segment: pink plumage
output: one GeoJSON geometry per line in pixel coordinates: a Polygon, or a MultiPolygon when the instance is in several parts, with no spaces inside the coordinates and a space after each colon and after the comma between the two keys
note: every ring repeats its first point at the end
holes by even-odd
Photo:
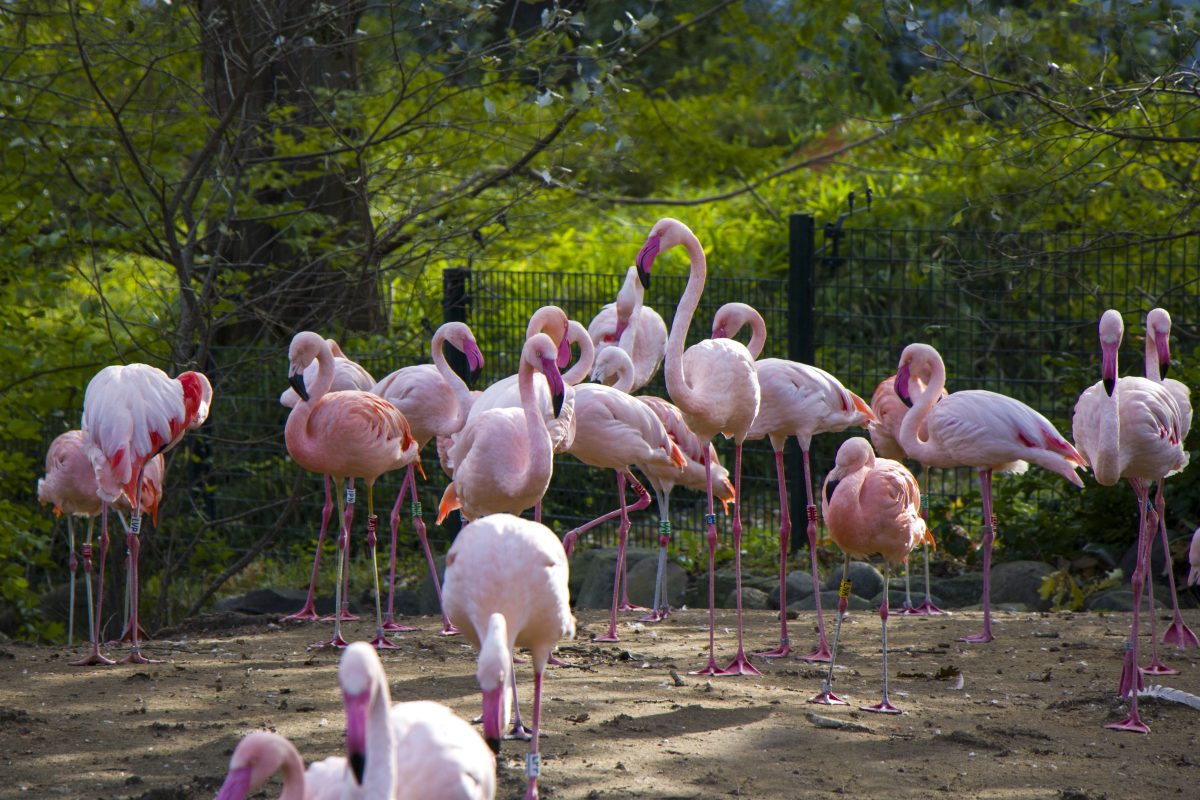
{"type": "Polygon", "coordinates": [[[638,390],[652,379],[663,361],[668,332],[662,317],[653,309],[644,305],[644,288],[639,277],[638,270],[635,266],[628,269],[625,280],[614,303],[606,304],[590,322],[587,331],[596,348],[597,356],[606,348],[617,347],[630,356],[633,371],[630,391],[638,390]]]}
{"type": "Polygon", "coordinates": [[[1190,569],[1187,581],[1188,586],[1196,586],[1200,585],[1200,527],[1194,533],[1190,544],[1189,553],[1189,559],[1190,569]]]}
{"type": "MultiPolygon", "coordinates": [[[[346,357],[334,339],[327,339],[334,362],[334,377],[329,391],[340,391],[351,390],[372,391],[375,381],[368,371],[358,363],[346,357]]],[[[293,408],[299,400],[299,395],[290,387],[279,396],[280,404],[288,408],[293,408]]],[[[316,379],[319,363],[314,360],[305,369],[303,374],[305,383],[311,385],[316,379]]]]}
{"type": "Polygon", "coordinates": [[[231,756],[228,775],[218,791],[217,800],[243,800],[263,786],[275,773],[281,773],[283,787],[278,800],[343,800],[352,791],[350,774],[344,758],[332,757],[313,763],[305,770],[301,757],[293,744],[281,735],[266,731],[255,731],[242,738],[231,756]]]}

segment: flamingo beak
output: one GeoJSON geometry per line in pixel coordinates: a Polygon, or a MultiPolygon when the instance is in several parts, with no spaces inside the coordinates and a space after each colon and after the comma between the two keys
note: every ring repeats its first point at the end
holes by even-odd
{"type": "Polygon", "coordinates": [[[469,388],[473,387],[478,379],[484,365],[484,358],[477,344],[474,340],[466,340],[464,348],[464,354],[467,360],[469,371],[466,383],[467,383],[469,388]]]}
{"type": "Polygon", "coordinates": [[[865,418],[864,422],[878,421],[878,418],[867,402],[851,391],[851,395],[855,409],[862,414],[865,418]]]}
{"type": "Polygon", "coordinates": [[[570,363],[571,355],[571,350],[570,343],[565,335],[559,344],[556,364],[559,369],[563,369],[570,363]]]}
{"type": "Polygon", "coordinates": [[[505,697],[505,685],[503,681],[499,686],[491,690],[483,690],[482,722],[484,739],[494,754],[500,754],[501,734],[505,697]]]}
{"type": "Polygon", "coordinates": [[[635,260],[637,266],[639,279],[644,289],[648,289],[650,285],[651,268],[661,246],[661,237],[657,235],[651,235],[639,251],[635,260]]]}
{"type": "Polygon", "coordinates": [[[1112,397],[1115,387],[1117,376],[1117,344],[1102,343],[1102,379],[1103,385],[1108,396],[1112,397]]]}
{"type": "Polygon", "coordinates": [[[564,401],[565,386],[558,367],[554,361],[549,359],[542,359],[542,371],[546,378],[551,394],[554,414],[557,418],[561,412],[564,401]]]}
{"type": "Polygon", "coordinates": [[[302,372],[298,372],[289,376],[289,383],[293,389],[301,399],[307,402],[310,399],[306,389],[302,372]]]}
{"type": "Polygon", "coordinates": [[[721,324],[714,326],[711,338],[715,339],[722,338],[729,338],[726,328],[724,324],[721,324]]]}
{"type": "Polygon", "coordinates": [[[244,800],[250,791],[253,768],[251,764],[243,767],[234,768],[230,770],[218,793],[216,800],[244,800]]]}
{"type": "Polygon", "coordinates": [[[1168,373],[1170,365],[1169,341],[1166,337],[1156,338],[1156,344],[1157,358],[1159,363],[1160,377],[1164,380],[1168,373]]]}
{"type": "Polygon", "coordinates": [[[343,692],[344,705],[346,716],[346,739],[347,759],[355,778],[356,783],[361,786],[366,767],[366,737],[368,708],[370,693],[365,691],[355,695],[343,692]]]}
{"type": "Polygon", "coordinates": [[[904,363],[898,369],[895,377],[894,388],[897,395],[906,406],[912,408],[912,402],[909,389],[910,367],[908,363],[904,363]]]}

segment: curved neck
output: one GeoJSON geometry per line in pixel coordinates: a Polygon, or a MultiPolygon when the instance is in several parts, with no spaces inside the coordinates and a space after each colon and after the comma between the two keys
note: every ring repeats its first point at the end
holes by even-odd
{"type": "Polygon", "coordinates": [[[1147,326],[1146,334],[1144,344],[1145,377],[1156,382],[1161,382],[1161,377],[1158,358],[1156,337],[1151,327],[1147,326]]]}
{"type": "Polygon", "coordinates": [[[305,800],[306,777],[302,760],[297,750],[288,742],[285,746],[281,745],[282,755],[280,770],[282,778],[282,790],[278,800],[305,800]]]}
{"type": "Polygon", "coordinates": [[[576,385],[585,379],[591,371],[594,363],[595,352],[594,345],[585,328],[579,323],[573,320],[569,322],[568,333],[568,340],[579,347],[579,357],[569,370],[561,375],[565,384],[576,385]]]}
{"type": "Polygon", "coordinates": [[[765,322],[760,314],[756,310],[751,309],[754,313],[746,315],[745,322],[751,327],[751,338],[747,347],[752,357],[757,360],[765,345],[766,335],[766,331],[765,322]]]}
{"type": "Polygon", "coordinates": [[[690,325],[703,291],[706,278],[706,261],[702,247],[694,235],[687,235],[684,241],[684,246],[688,253],[690,262],[689,278],[684,292],[678,304],[672,323],[667,343],[665,361],[665,377],[668,391],[673,402],[680,407],[694,408],[702,401],[689,386],[683,371],[682,358],[690,325]]]}
{"type": "Polygon", "coordinates": [[[485,690],[496,688],[490,684],[500,675],[507,676],[512,664],[512,648],[514,644],[509,634],[506,617],[499,613],[492,613],[488,618],[485,632],[480,644],[477,668],[477,677],[485,690]]]}
{"type": "Polygon", "coordinates": [[[552,468],[553,452],[546,421],[541,412],[533,384],[533,366],[522,357],[518,373],[518,388],[527,429],[529,459],[524,477],[527,482],[531,476],[544,474],[552,468]]]}
{"type": "Polygon", "coordinates": [[[909,457],[923,463],[935,463],[938,459],[938,449],[920,438],[919,431],[925,427],[925,420],[942,394],[945,384],[945,370],[943,362],[939,359],[931,359],[928,383],[914,394],[911,387],[919,382],[909,377],[909,391],[913,401],[913,405],[904,416],[899,432],[901,445],[909,457]]]}
{"type": "Polygon", "coordinates": [[[446,360],[443,348],[447,340],[443,328],[439,328],[435,333],[431,343],[431,352],[434,365],[441,377],[454,394],[458,404],[457,425],[460,430],[465,423],[471,404],[471,397],[469,388],[459,375],[452,369],[446,360]]]}
{"type": "Polygon", "coordinates": [[[310,404],[315,405],[331,388],[335,377],[336,366],[333,354],[327,342],[323,339],[316,357],[318,365],[317,375],[313,385],[308,390],[310,404]]]}

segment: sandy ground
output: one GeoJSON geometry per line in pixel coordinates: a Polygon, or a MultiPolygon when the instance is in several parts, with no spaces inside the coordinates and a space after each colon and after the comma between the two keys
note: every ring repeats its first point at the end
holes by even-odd
{"type": "MultiPolygon", "coordinates": [[[[857,710],[878,700],[881,663],[878,617],[861,611],[847,617],[835,686],[853,705],[827,708],[806,702],[819,690],[821,670],[798,660],[760,661],[763,677],[705,678],[686,674],[705,663],[706,612],[691,610],[656,626],[622,625],[620,644],[597,645],[588,638],[603,627],[604,612],[582,612],[579,637],[560,649],[573,666],[550,668],[545,685],[542,796],[554,798],[701,798],[734,796],[802,798],[849,794],[861,796],[1009,798],[1200,797],[1200,711],[1165,701],[1142,701],[1143,717],[1154,731],[1148,736],[1107,731],[1101,725],[1124,715],[1114,696],[1128,615],[998,613],[997,640],[989,645],[959,645],[954,638],[980,629],[978,612],[939,618],[892,618],[888,631],[892,701],[906,713],[887,717],[857,710]],[[820,727],[813,714],[853,726],[820,727]]],[[[69,668],[66,648],[0,645],[0,798],[213,798],[236,740],[253,728],[273,728],[294,740],[307,760],[341,753],[343,717],[336,681],[337,653],[305,650],[328,625],[276,625],[263,620],[208,618],[167,633],[145,649],[163,662],[147,666],[69,668]]],[[[401,649],[384,656],[395,700],[437,699],[467,717],[479,713],[473,650],[458,637],[443,638],[432,618],[419,618],[423,631],[396,636],[401,649]]],[[[501,797],[520,798],[526,742],[506,742],[499,761],[501,797]]],[[[1181,674],[1149,681],[1200,694],[1200,652],[1166,658],[1181,674]]],[[[747,643],[755,648],[771,644],[778,625],[769,611],[746,616],[747,643]]],[[[727,660],[735,649],[734,613],[718,614],[718,660],[727,660]]],[[[794,641],[806,650],[815,642],[813,618],[807,614],[792,624],[794,641]]],[[[532,696],[528,665],[517,668],[523,702],[532,696]]],[[[367,636],[366,623],[352,623],[347,634],[367,636]]],[[[1188,622],[1200,631],[1200,612],[1189,611],[1188,622]]]]}

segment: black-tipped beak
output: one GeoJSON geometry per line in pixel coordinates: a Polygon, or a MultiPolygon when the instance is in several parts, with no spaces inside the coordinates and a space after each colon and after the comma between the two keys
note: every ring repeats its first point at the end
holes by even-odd
{"type": "Polygon", "coordinates": [[[349,763],[357,784],[362,785],[365,769],[365,754],[357,752],[350,754],[349,763]]]}
{"type": "Polygon", "coordinates": [[[473,388],[477,382],[482,372],[482,367],[477,367],[468,371],[468,375],[466,381],[468,388],[473,388]]]}
{"type": "Polygon", "coordinates": [[[1166,360],[1159,363],[1160,378],[1166,379],[1169,371],[1170,365],[1170,361],[1166,360]]]}
{"type": "Polygon", "coordinates": [[[639,280],[644,289],[648,289],[650,287],[651,273],[647,270],[639,268],[638,273],[639,280]]]}
{"type": "Polygon", "coordinates": [[[564,402],[564,394],[560,391],[552,395],[552,402],[554,414],[556,418],[560,415],[564,402]]]}
{"type": "Polygon", "coordinates": [[[307,402],[309,398],[304,381],[303,373],[301,372],[289,376],[289,383],[294,390],[300,397],[303,400],[307,402]]]}
{"type": "Polygon", "coordinates": [[[840,481],[841,480],[835,479],[833,480],[827,480],[824,487],[825,497],[827,503],[831,502],[835,490],[840,481]]]}
{"type": "Polygon", "coordinates": [[[499,738],[487,738],[486,741],[487,744],[494,754],[498,755],[500,753],[501,741],[499,738]]]}
{"type": "Polygon", "coordinates": [[[1106,377],[1102,380],[1104,388],[1108,396],[1112,396],[1115,386],[1115,379],[1106,377]]]}

